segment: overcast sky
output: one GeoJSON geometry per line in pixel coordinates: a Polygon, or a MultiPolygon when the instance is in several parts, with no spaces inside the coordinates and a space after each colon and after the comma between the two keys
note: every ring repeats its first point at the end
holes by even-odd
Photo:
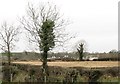
{"type": "MultiPolygon", "coordinates": [[[[85,40],[86,41],[88,46],[86,47],[88,48],[87,51],[92,52],[108,52],[113,49],[119,50],[118,49],[118,1],[120,0],[0,0],[0,23],[1,25],[3,21],[7,21],[9,23],[15,23],[15,25],[18,18],[19,17],[23,17],[21,16],[25,15],[28,1],[33,3],[36,4],[40,3],[40,1],[43,2],[48,2],[55,4],[59,8],[61,13],[64,14],[64,17],[69,18],[70,22],[71,20],[71,24],[68,26],[66,28],[70,34],[76,34],[76,38],[72,39],[71,40],[67,46],[67,48],[69,51],[73,50],[73,47],[77,41],[81,40],[85,40]]],[[[18,43],[19,46],[16,47],[17,52],[18,51],[22,51],[26,50],[26,44],[25,40],[20,40],[18,43]]]]}

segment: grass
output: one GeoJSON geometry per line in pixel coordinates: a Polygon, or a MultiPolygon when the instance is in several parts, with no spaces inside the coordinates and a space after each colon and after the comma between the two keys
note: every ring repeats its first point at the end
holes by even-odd
{"type": "Polygon", "coordinates": [[[13,82],[24,82],[25,80],[24,81],[25,77],[29,76],[28,75],[25,71],[21,71],[21,69],[17,75],[16,73],[16,77],[15,75],[13,82]]]}
{"type": "Polygon", "coordinates": [[[2,84],[2,80],[0,80],[0,84],[2,84]]]}
{"type": "Polygon", "coordinates": [[[88,78],[85,76],[78,76],[77,81],[78,82],[88,82],[88,78]]]}
{"type": "Polygon", "coordinates": [[[108,75],[104,75],[100,77],[98,81],[99,82],[119,82],[120,80],[120,79],[117,78],[119,77],[115,77],[108,75]]]}

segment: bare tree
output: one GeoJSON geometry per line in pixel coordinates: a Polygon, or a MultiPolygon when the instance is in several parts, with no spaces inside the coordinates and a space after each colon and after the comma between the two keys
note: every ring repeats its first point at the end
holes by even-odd
{"type": "Polygon", "coordinates": [[[15,42],[18,41],[18,38],[15,37],[20,33],[19,31],[19,27],[16,28],[12,25],[8,25],[5,21],[1,27],[2,31],[1,29],[0,36],[0,41],[1,39],[0,46],[1,50],[5,52],[7,54],[8,60],[8,61],[9,75],[8,80],[10,83],[10,78],[11,70],[10,72],[11,59],[10,60],[11,54],[11,50],[13,49],[14,45],[15,42]]]}
{"type": "Polygon", "coordinates": [[[59,43],[59,45],[61,45],[68,39],[64,38],[67,34],[64,34],[63,31],[64,31],[63,29],[68,23],[68,22],[62,19],[60,14],[55,5],[52,5],[48,3],[46,4],[39,4],[41,5],[37,8],[36,8],[32,5],[30,5],[28,4],[27,16],[22,18],[20,22],[23,24],[24,28],[28,31],[31,36],[29,38],[30,42],[35,43],[37,46],[39,50],[43,52],[42,56],[43,64],[43,68],[46,74],[47,60],[48,51],[52,50],[55,46],[59,43]]]}

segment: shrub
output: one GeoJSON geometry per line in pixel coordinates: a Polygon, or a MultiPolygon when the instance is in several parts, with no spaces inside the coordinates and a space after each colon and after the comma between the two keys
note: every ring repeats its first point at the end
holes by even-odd
{"type": "Polygon", "coordinates": [[[113,77],[118,76],[119,76],[120,72],[119,73],[119,68],[117,67],[112,67],[114,68],[110,68],[105,70],[105,74],[109,74],[113,76],[113,77]]]}

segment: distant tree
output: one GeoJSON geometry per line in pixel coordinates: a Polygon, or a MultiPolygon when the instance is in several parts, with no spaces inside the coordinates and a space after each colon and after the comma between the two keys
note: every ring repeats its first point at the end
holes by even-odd
{"type": "Polygon", "coordinates": [[[79,60],[82,61],[83,59],[83,57],[87,56],[88,52],[87,54],[87,48],[88,46],[86,41],[84,40],[79,40],[79,42],[78,40],[73,48],[76,48],[73,50],[78,50],[76,51],[79,56],[79,60]]]}
{"type": "Polygon", "coordinates": [[[28,4],[27,16],[22,18],[21,22],[26,30],[29,32],[30,36],[29,38],[30,42],[34,43],[38,46],[40,51],[42,51],[43,68],[46,74],[47,68],[47,63],[48,51],[52,50],[55,46],[58,43],[62,44],[66,39],[64,41],[64,38],[66,34],[62,34],[64,33],[61,31],[63,27],[67,25],[65,20],[61,19],[61,17],[58,10],[57,9],[55,5],[53,5],[53,6],[48,3],[48,4],[44,5],[46,4],[41,4],[40,7],[36,8],[31,5],[28,4]]]}
{"type": "Polygon", "coordinates": [[[26,54],[24,55],[28,55],[28,52],[25,50],[22,52],[26,54]]]}
{"type": "Polygon", "coordinates": [[[10,60],[11,54],[11,50],[13,49],[14,45],[15,42],[18,41],[18,38],[16,38],[19,33],[20,33],[19,28],[18,26],[17,28],[12,25],[8,25],[5,21],[4,23],[1,27],[0,36],[0,41],[1,39],[0,46],[1,50],[5,52],[7,54],[8,60],[8,61],[9,75],[8,80],[10,83],[10,78],[11,70],[10,72],[11,62],[11,58],[10,60]]]}
{"type": "Polygon", "coordinates": [[[84,44],[83,43],[79,44],[79,47],[77,49],[77,50],[79,54],[79,60],[82,61],[83,59],[83,53],[84,47],[83,49],[84,44]]]}
{"type": "Polygon", "coordinates": [[[109,52],[110,53],[117,53],[117,51],[118,50],[114,49],[109,52]]]}

